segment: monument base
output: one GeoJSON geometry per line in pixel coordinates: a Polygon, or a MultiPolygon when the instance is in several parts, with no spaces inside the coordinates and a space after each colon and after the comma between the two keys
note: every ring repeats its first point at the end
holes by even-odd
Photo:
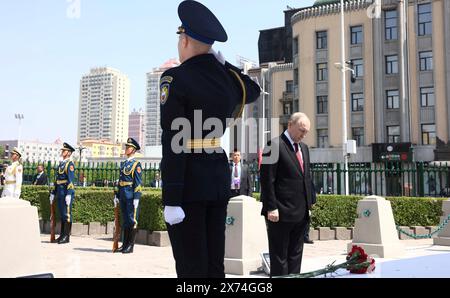
{"type": "Polygon", "coordinates": [[[18,277],[35,275],[44,273],[41,257],[41,246],[39,224],[37,208],[30,205],[30,202],[19,199],[6,197],[0,199],[0,270],[0,278],[5,277],[18,277]]]}
{"type": "Polygon", "coordinates": [[[437,237],[433,239],[433,244],[436,245],[446,246],[450,246],[450,237],[437,237]]]}
{"type": "Polygon", "coordinates": [[[262,262],[260,258],[256,259],[237,259],[225,258],[224,260],[224,264],[226,269],[226,273],[228,274],[239,275],[248,275],[252,272],[256,271],[257,269],[258,268],[262,266],[262,262]]]}
{"type": "Polygon", "coordinates": [[[404,256],[405,249],[403,244],[379,244],[357,243],[349,243],[347,249],[348,252],[350,252],[352,248],[353,245],[359,246],[359,247],[363,248],[367,255],[374,255],[381,258],[394,258],[404,256]]]}
{"type": "Polygon", "coordinates": [[[225,274],[244,275],[256,271],[262,264],[260,253],[268,250],[267,248],[268,244],[266,227],[264,217],[260,215],[261,203],[250,197],[243,196],[231,198],[227,208],[227,216],[225,244],[225,274]]]}

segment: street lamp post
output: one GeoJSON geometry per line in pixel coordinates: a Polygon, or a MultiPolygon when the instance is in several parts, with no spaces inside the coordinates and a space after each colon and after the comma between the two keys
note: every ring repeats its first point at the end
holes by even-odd
{"type": "Polygon", "coordinates": [[[21,137],[22,120],[24,119],[24,115],[22,114],[15,114],[15,119],[19,120],[18,137],[18,142],[17,146],[19,147],[20,146],[19,144],[21,137]]]}
{"type": "MultiPolygon", "coordinates": [[[[79,162],[78,167],[81,167],[82,157],[82,152],[88,147],[83,147],[80,143],[80,145],[77,149],[79,152],[79,162]]],[[[79,168],[78,175],[78,181],[79,185],[84,187],[84,172],[83,175],[83,181],[80,181],[82,171],[79,168]]]]}
{"type": "Polygon", "coordinates": [[[345,180],[344,178],[345,188],[345,195],[349,195],[348,184],[349,186],[348,179],[348,157],[346,145],[347,145],[347,112],[346,89],[346,80],[345,57],[345,29],[344,6],[344,0],[340,0],[341,8],[341,52],[342,74],[342,112],[343,138],[342,136],[343,144],[344,166],[345,180]]]}
{"type": "Polygon", "coordinates": [[[82,160],[82,153],[86,148],[87,150],[87,147],[83,147],[81,144],[80,147],[77,148],[78,151],[79,149],[79,164],[81,164],[82,160]]]}
{"type": "Polygon", "coordinates": [[[270,133],[270,130],[266,130],[267,121],[265,111],[266,107],[265,102],[266,102],[266,98],[269,94],[265,89],[266,81],[265,77],[268,70],[267,68],[263,68],[261,69],[262,87],[262,93],[261,91],[262,97],[262,121],[263,119],[262,128],[263,133],[262,138],[262,146],[264,147],[266,143],[266,137],[265,139],[266,134],[270,133]]]}

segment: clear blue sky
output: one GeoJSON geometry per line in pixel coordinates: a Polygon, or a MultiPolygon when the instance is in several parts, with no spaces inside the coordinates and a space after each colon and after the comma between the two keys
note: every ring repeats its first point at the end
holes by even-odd
{"type": "MultiPolygon", "coordinates": [[[[145,74],[170,58],[177,57],[177,37],[175,33],[180,23],[177,13],[178,0],[155,1],[151,0],[8,0],[2,0],[0,4],[0,109],[1,113],[0,140],[18,138],[18,122],[14,117],[14,113],[22,113],[25,117],[22,127],[22,139],[51,142],[60,137],[65,141],[76,144],[78,113],[79,79],[93,66],[108,66],[116,68],[128,75],[131,81],[131,98],[130,109],[144,107],[145,99],[145,74]],[[78,3],[80,8],[78,19],[76,7],[78,3]]],[[[226,44],[216,43],[215,48],[222,51],[227,59],[235,64],[237,54],[258,62],[257,42],[261,30],[285,25],[283,11],[288,5],[292,7],[303,7],[313,5],[313,0],[298,1],[292,0],[201,0],[219,17],[230,38],[226,44]]]]}

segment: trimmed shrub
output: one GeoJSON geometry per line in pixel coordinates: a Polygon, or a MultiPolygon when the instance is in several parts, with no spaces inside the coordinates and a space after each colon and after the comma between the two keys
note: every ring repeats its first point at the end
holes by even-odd
{"type": "MultiPolygon", "coordinates": [[[[429,226],[438,225],[442,214],[442,203],[446,198],[421,198],[399,197],[387,197],[391,203],[396,224],[403,226],[429,226]]],[[[316,204],[313,209],[310,223],[314,227],[352,227],[357,217],[356,213],[358,201],[364,197],[361,196],[318,195],[316,204]]],[[[73,209],[73,221],[82,223],[97,222],[105,223],[114,220],[113,188],[94,188],[77,188],[73,209]]],[[[140,203],[140,214],[138,220],[138,228],[153,231],[162,231],[166,230],[163,214],[163,208],[161,198],[161,191],[145,187],[140,203]]],[[[40,217],[47,221],[50,217],[49,191],[47,187],[23,186],[22,191],[22,198],[31,202],[32,205],[38,207],[40,217]]],[[[254,192],[254,196],[258,201],[261,195],[254,192]]],[[[56,216],[58,220],[59,213],[56,209],[56,216]]]]}
{"type": "MultiPolygon", "coordinates": [[[[395,223],[401,226],[429,226],[438,225],[442,214],[442,203],[446,198],[423,198],[401,197],[386,197],[391,202],[395,223]]],[[[316,204],[313,209],[311,219],[311,225],[314,227],[352,227],[357,217],[357,205],[359,200],[364,198],[360,196],[321,195],[318,195],[316,204]]]]}

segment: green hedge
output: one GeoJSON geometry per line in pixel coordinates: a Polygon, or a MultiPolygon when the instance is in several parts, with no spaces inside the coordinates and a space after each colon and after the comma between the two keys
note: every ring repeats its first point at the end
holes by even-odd
{"type": "MultiPolygon", "coordinates": [[[[87,188],[76,188],[76,198],[74,202],[72,214],[74,222],[86,223],[93,222],[100,222],[103,224],[114,220],[114,213],[113,200],[114,196],[112,188],[91,187],[87,188]]],[[[138,228],[153,231],[161,231],[166,230],[163,214],[163,210],[161,202],[161,192],[150,188],[144,188],[143,194],[140,203],[140,215],[138,221],[138,228]]],[[[37,207],[39,211],[39,216],[47,221],[50,217],[50,208],[48,187],[44,186],[37,186],[23,185],[21,198],[25,200],[30,201],[32,205],[37,207]]],[[[59,219],[59,213],[57,207],[56,214],[57,221],[59,219]]]]}
{"type": "MultiPolygon", "coordinates": [[[[401,197],[386,197],[391,202],[395,223],[401,226],[431,226],[438,225],[442,214],[442,203],[446,198],[423,198],[401,197]]],[[[318,195],[316,204],[313,209],[311,223],[313,227],[350,227],[354,226],[355,219],[358,217],[356,213],[358,201],[364,197],[358,196],[320,195],[318,195]]]]}
{"type": "MultiPolygon", "coordinates": [[[[387,197],[391,202],[396,224],[403,226],[429,226],[438,225],[442,214],[442,202],[446,198],[421,198],[399,197],[387,197]]],[[[313,227],[352,227],[357,217],[356,211],[358,201],[364,197],[358,196],[318,195],[316,204],[313,210],[311,219],[313,227]]],[[[73,208],[73,221],[82,223],[97,222],[105,223],[114,220],[113,199],[113,188],[97,188],[76,188],[76,197],[73,208]]],[[[163,207],[161,203],[161,191],[147,188],[143,192],[140,204],[139,228],[154,231],[161,231],[166,230],[163,214],[163,207]]],[[[22,197],[38,207],[41,218],[49,219],[50,212],[48,187],[23,186],[22,191],[22,197]]],[[[254,197],[259,200],[260,194],[255,192],[254,197]]]]}

